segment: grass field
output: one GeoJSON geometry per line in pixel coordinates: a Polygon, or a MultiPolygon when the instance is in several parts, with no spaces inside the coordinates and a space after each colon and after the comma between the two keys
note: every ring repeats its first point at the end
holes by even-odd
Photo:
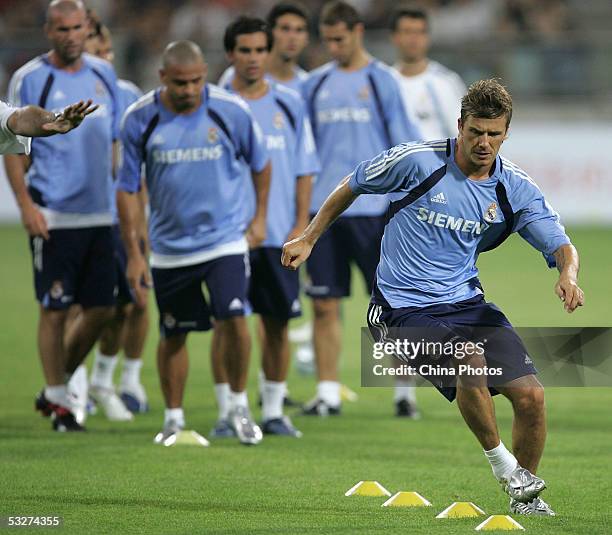
{"type": "MultiPolygon", "coordinates": [[[[418,391],[423,417],[420,421],[400,421],[392,416],[391,392],[386,389],[359,389],[359,335],[367,302],[360,285],[344,309],[346,322],[342,368],[344,382],[359,391],[360,401],[345,405],[343,417],[323,419],[293,418],[305,435],[301,440],[268,438],[257,448],[247,448],[233,441],[216,442],[209,448],[153,446],[152,439],[161,426],[163,409],[153,360],[157,334],[154,326],[147,347],[143,378],[151,399],[152,411],[127,424],[108,423],[101,415],[89,418],[87,434],[54,434],[48,422],[33,412],[33,396],[43,383],[36,352],[36,307],[33,297],[30,262],[24,233],[16,227],[0,227],[0,241],[3,246],[0,288],[3,303],[0,334],[0,515],[62,515],[65,533],[166,533],[375,533],[448,534],[472,533],[478,520],[434,520],[435,515],[453,501],[473,501],[490,514],[506,514],[508,504],[476,442],[462,422],[456,408],[428,387],[418,391]],[[434,507],[417,510],[381,508],[382,498],[344,498],[344,491],[362,479],[376,479],[391,491],[416,490],[432,501],[434,507]]],[[[554,518],[518,518],[529,534],[611,534],[612,458],[612,389],[549,389],[547,394],[549,437],[540,472],[550,486],[544,496],[559,514],[554,518]]],[[[568,316],[552,292],[555,277],[536,252],[517,238],[480,260],[481,273],[488,299],[497,302],[517,326],[603,326],[612,324],[610,274],[611,257],[609,229],[577,229],[571,234],[582,255],[582,282],[588,306],[568,316]]],[[[217,417],[208,364],[208,334],[190,337],[191,367],[185,405],[189,425],[206,435],[217,417]]],[[[314,379],[292,373],[290,380],[291,395],[304,401],[314,393],[314,379]]],[[[507,402],[500,399],[496,405],[503,438],[509,445],[511,416],[507,402]]],[[[252,366],[253,386],[257,366],[252,366]]],[[[251,405],[256,400],[251,386],[251,405]]]]}

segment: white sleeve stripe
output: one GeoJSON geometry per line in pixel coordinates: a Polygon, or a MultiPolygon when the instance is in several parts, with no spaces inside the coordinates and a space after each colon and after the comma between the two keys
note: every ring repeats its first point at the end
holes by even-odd
{"type": "Polygon", "coordinates": [[[427,147],[413,150],[405,153],[397,157],[384,168],[374,174],[368,176],[366,171],[366,182],[373,179],[392,168],[406,157],[412,154],[428,151],[437,152],[445,152],[447,148],[437,148],[427,147]]]}
{"type": "Polygon", "coordinates": [[[500,157],[504,165],[518,176],[528,181],[537,187],[537,185],[533,179],[523,170],[517,166],[512,162],[503,157],[500,157]]]}
{"type": "Polygon", "coordinates": [[[365,173],[369,177],[365,180],[368,180],[377,176],[389,167],[393,165],[396,160],[401,159],[406,155],[418,149],[425,150],[435,150],[442,149],[446,150],[446,141],[440,142],[426,144],[404,145],[399,145],[391,149],[381,162],[374,163],[365,169],[365,173]]]}

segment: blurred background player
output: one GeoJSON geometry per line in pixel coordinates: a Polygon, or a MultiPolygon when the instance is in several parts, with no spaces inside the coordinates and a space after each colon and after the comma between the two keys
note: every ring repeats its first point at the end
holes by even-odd
{"type": "MultiPolygon", "coordinates": [[[[107,417],[111,420],[119,421],[130,420],[133,413],[144,412],[148,409],[147,396],[140,379],[142,364],[141,358],[148,329],[148,320],[147,303],[142,308],[134,303],[125,275],[127,264],[126,254],[121,240],[115,203],[113,203],[113,236],[115,243],[115,256],[117,268],[118,286],[117,304],[113,320],[103,328],[95,355],[91,378],[91,388],[88,388],[85,364],[78,367],[69,383],[69,388],[74,392],[79,403],[79,409],[84,415],[89,394],[103,409],[107,417]],[[122,347],[125,355],[121,377],[118,397],[113,385],[113,375],[118,358],[118,354],[122,347]]],[[[113,43],[109,29],[100,22],[95,13],[89,10],[90,33],[85,46],[86,51],[111,63],[114,61],[113,43]]],[[[143,95],[140,89],[130,81],[118,79],[119,106],[121,115],[134,102],[143,95]]],[[[144,212],[146,205],[146,188],[142,186],[139,195],[141,208],[144,212]]],[[[145,227],[140,233],[144,237],[143,246],[144,256],[148,257],[147,233],[145,227]]]]}
{"type": "MultiPolygon", "coordinates": [[[[308,44],[309,40],[309,14],[305,6],[298,2],[280,2],[272,7],[267,17],[267,23],[272,32],[273,40],[272,48],[266,60],[266,69],[267,77],[272,81],[278,82],[299,92],[307,74],[297,63],[300,56],[308,44]]],[[[218,82],[221,87],[226,87],[233,79],[235,75],[235,66],[230,66],[222,75],[218,82]]]]}
{"type": "Polygon", "coordinates": [[[141,186],[141,168],[144,163],[150,210],[149,228],[152,273],[160,320],[160,338],[157,355],[160,380],[166,406],[163,429],[155,441],[165,443],[186,425],[182,405],[188,369],[187,335],[190,331],[210,330],[212,316],[217,336],[213,352],[218,352],[226,364],[229,386],[229,422],[241,443],[258,444],[263,436],[249,412],[246,385],[251,345],[245,315],[249,266],[248,247],[258,247],[265,238],[267,201],[270,177],[270,168],[262,134],[243,100],[206,82],[207,67],[201,49],[191,41],[178,41],[167,45],[160,74],[162,87],[147,94],[129,108],[123,119],[121,138],[123,159],[120,170],[117,198],[123,239],[128,255],[128,279],[137,303],[144,306],[149,280],[148,267],[140,246],[143,214],[136,194],[141,186]],[[249,221],[240,201],[247,185],[242,159],[250,166],[256,194],[255,216],[249,221]],[[201,290],[205,282],[210,298],[206,300],[201,290]]]}
{"type": "Polygon", "coordinates": [[[86,103],[82,102],[69,106],[60,113],[49,112],[37,106],[26,106],[18,109],[0,101],[0,154],[29,154],[31,146],[31,137],[45,137],[56,134],[64,134],[77,127],[87,115],[96,110],[98,106],[92,106],[90,100],[86,103]]]}
{"type": "MultiPolygon", "coordinates": [[[[347,175],[360,161],[396,144],[421,138],[418,127],[411,121],[403,103],[396,76],[390,68],[370,56],[363,46],[364,26],[361,17],[353,7],[343,2],[329,2],[323,8],[320,18],[320,33],[333,61],[311,72],[303,87],[322,167],[313,188],[311,212],[315,213],[337,184],[338,178],[347,175]]],[[[316,397],[304,407],[304,413],[312,415],[339,414],[341,404],[338,377],[338,361],[341,349],[340,299],[350,295],[351,266],[355,263],[363,275],[368,291],[370,291],[379,257],[380,241],[384,225],[384,213],[388,204],[385,198],[357,201],[329,230],[319,242],[307,265],[310,282],[306,289],[309,296],[313,298],[314,314],[314,342],[318,382],[316,397]]]]}
{"type": "MultiPolygon", "coordinates": [[[[302,84],[308,75],[297,63],[302,53],[309,43],[309,26],[310,16],[308,11],[304,5],[298,2],[280,2],[273,6],[269,12],[266,21],[272,33],[272,48],[268,54],[265,65],[266,77],[269,81],[278,83],[295,90],[300,94],[302,84]]],[[[297,337],[297,341],[302,340],[302,344],[298,346],[297,351],[310,363],[313,359],[313,353],[311,339],[312,328],[310,324],[306,324],[302,328],[290,330],[297,337]]],[[[225,88],[229,87],[235,75],[235,69],[233,65],[226,69],[219,81],[219,85],[225,88]]],[[[286,387],[283,404],[288,407],[299,405],[290,396],[286,387]]],[[[262,397],[265,374],[260,369],[259,380],[260,399],[262,397]]]]}
{"type": "Polygon", "coordinates": [[[83,429],[76,421],[67,394],[66,381],[87,354],[99,336],[102,328],[111,316],[117,282],[114,266],[112,232],[112,152],[118,129],[117,85],[114,70],[107,62],[82,54],[89,30],[85,7],[78,0],[54,0],[48,6],[45,30],[53,50],[27,63],[13,75],[9,89],[11,103],[17,106],[33,104],[53,110],[61,110],[69,103],[91,97],[100,107],[81,128],[60,137],[35,138],[32,145],[35,156],[28,172],[29,188],[25,188],[25,165],[19,156],[6,156],[7,174],[20,206],[24,223],[30,235],[37,298],[40,303],[40,318],[38,328],[38,347],[47,384],[36,400],[36,409],[53,417],[53,429],[60,431],[79,431],[83,429]],[[67,310],[76,302],[84,311],[68,329],[66,324],[67,310]]]}
{"type": "MultiPolygon", "coordinates": [[[[397,51],[398,60],[393,66],[400,75],[402,91],[406,106],[410,110],[422,133],[424,140],[434,140],[457,136],[457,122],[460,112],[460,102],[467,89],[458,74],[450,70],[427,56],[430,48],[430,30],[427,12],[419,7],[403,7],[394,11],[390,21],[391,39],[397,51]]],[[[419,416],[416,400],[416,393],[413,378],[397,379],[394,398],[397,416],[415,418],[419,416]]]]}
{"type": "MultiPolygon", "coordinates": [[[[234,78],[227,88],[236,92],[245,99],[264,134],[272,168],[270,192],[268,203],[266,238],[261,247],[252,249],[250,254],[251,270],[249,301],[260,318],[262,366],[265,375],[262,387],[262,433],[298,437],[302,434],[282,412],[290,357],[288,334],[288,320],[301,315],[298,272],[285,271],[278,261],[283,243],[300,235],[308,224],[312,181],[312,177],[319,169],[310,123],[303,99],[298,93],[264,75],[272,43],[272,35],[266,23],[260,19],[241,17],[227,28],[224,40],[225,49],[234,68],[234,78]]],[[[221,418],[213,434],[220,437],[228,426],[221,418]]],[[[225,374],[215,378],[217,392],[220,383],[227,382],[225,374]]],[[[223,362],[218,362],[212,369],[219,370],[223,368],[223,362]]]]}

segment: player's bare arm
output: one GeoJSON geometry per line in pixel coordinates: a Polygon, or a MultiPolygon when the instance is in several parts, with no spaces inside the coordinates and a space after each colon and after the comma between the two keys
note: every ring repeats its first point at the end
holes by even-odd
{"type": "Polygon", "coordinates": [[[141,208],[138,195],[120,190],[117,193],[117,201],[122,239],[125,246],[128,259],[126,277],[137,305],[141,307],[145,306],[147,302],[147,293],[152,284],[147,262],[142,253],[140,245],[144,214],[141,208]]]}
{"type": "Polygon", "coordinates": [[[23,225],[30,236],[41,236],[46,240],[50,238],[46,221],[42,213],[33,201],[28,191],[25,180],[25,174],[29,165],[29,160],[25,155],[10,154],[4,156],[5,168],[9,182],[19,208],[23,225]]]}
{"type": "Polygon", "coordinates": [[[98,109],[98,105],[93,105],[91,99],[86,102],[81,101],[66,108],[60,115],[43,109],[37,106],[27,106],[22,108],[18,108],[8,119],[8,126],[14,134],[32,137],[44,137],[56,134],[64,134],[79,126],[86,116],[92,113],[98,109]]]}
{"type": "Polygon", "coordinates": [[[555,292],[564,303],[564,307],[567,312],[571,313],[578,307],[584,305],[584,293],[577,283],[579,268],[579,257],[576,249],[572,244],[567,244],[562,246],[554,252],[554,255],[558,269],[560,273],[559,278],[555,286],[555,292]]]}
{"type": "Polygon", "coordinates": [[[266,227],[267,205],[270,186],[271,174],[271,164],[268,162],[262,171],[252,173],[252,178],[255,190],[256,200],[256,209],[254,218],[251,222],[246,235],[249,246],[252,249],[257,247],[266,239],[266,227]]]}
{"type": "Polygon", "coordinates": [[[349,178],[348,176],[343,179],[332,193],[326,200],[316,215],[300,237],[289,242],[284,245],[281,260],[283,266],[295,270],[309,257],[312,249],[316,242],[329,226],[354,202],[358,195],[353,192],[348,185],[349,178]]]}
{"type": "Polygon", "coordinates": [[[306,175],[298,177],[296,189],[296,220],[294,226],[285,240],[290,241],[300,236],[306,228],[309,222],[309,217],[311,197],[312,187],[312,175],[306,175]]]}

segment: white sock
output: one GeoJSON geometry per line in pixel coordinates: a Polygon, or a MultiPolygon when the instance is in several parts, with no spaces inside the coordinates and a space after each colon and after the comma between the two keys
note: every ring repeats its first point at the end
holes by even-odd
{"type": "Polygon", "coordinates": [[[264,381],[262,396],[262,417],[264,421],[277,418],[281,418],[283,414],[283,399],[286,388],[286,383],[282,382],[268,381],[264,381]]]}
{"type": "Polygon", "coordinates": [[[111,356],[104,355],[96,348],[93,368],[91,376],[91,385],[102,388],[113,388],[113,376],[115,367],[117,363],[117,355],[111,356]]]}
{"type": "Polygon", "coordinates": [[[336,407],[340,406],[341,402],[340,391],[340,383],[336,381],[320,381],[317,385],[317,397],[322,400],[328,405],[332,407],[336,407]]]}
{"type": "Polygon", "coordinates": [[[489,461],[493,472],[497,480],[500,481],[507,478],[514,469],[518,466],[518,462],[512,453],[511,453],[500,440],[500,443],[497,447],[490,450],[483,450],[485,455],[489,461]]]}
{"type": "Polygon", "coordinates": [[[413,404],[416,404],[416,390],[415,383],[414,379],[398,379],[395,383],[394,397],[394,401],[397,402],[403,399],[408,401],[413,404]]]}
{"type": "Polygon", "coordinates": [[[248,400],[246,391],[236,393],[230,390],[229,397],[229,407],[230,411],[238,407],[244,407],[248,409],[248,400]]]}
{"type": "Polygon", "coordinates": [[[67,384],[70,389],[78,393],[87,392],[88,385],[87,376],[87,369],[85,365],[81,364],[67,380],[67,384]]]}
{"type": "Polygon", "coordinates": [[[132,359],[124,358],[123,362],[123,366],[121,378],[121,385],[129,386],[130,385],[136,385],[140,384],[140,371],[142,367],[143,363],[142,359],[132,359]]]}
{"type": "Polygon", "coordinates": [[[164,425],[168,424],[170,420],[174,420],[180,427],[184,428],[185,424],[184,412],[182,408],[176,408],[170,409],[166,408],[164,415],[164,425]]]}
{"type": "Polygon", "coordinates": [[[214,385],[215,395],[217,401],[218,409],[218,419],[227,419],[229,414],[229,408],[230,388],[228,383],[219,383],[214,385]]]}
{"type": "Polygon", "coordinates": [[[258,374],[258,388],[259,394],[262,398],[263,397],[264,387],[266,380],[265,374],[262,367],[261,369],[260,367],[258,374]]]}
{"type": "Polygon", "coordinates": [[[46,385],[44,390],[44,394],[47,399],[52,403],[63,406],[63,407],[70,408],[70,406],[67,395],[67,389],[66,385],[56,385],[52,386],[46,385]]]}

